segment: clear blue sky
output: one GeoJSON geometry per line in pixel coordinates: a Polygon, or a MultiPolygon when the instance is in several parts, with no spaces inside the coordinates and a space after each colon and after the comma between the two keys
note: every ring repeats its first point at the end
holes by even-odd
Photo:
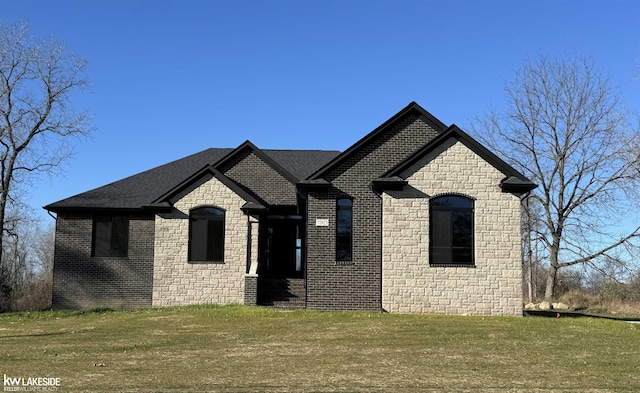
{"type": "Polygon", "coordinates": [[[64,175],[44,179],[34,186],[30,203],[41,214],[39,207],[211,147],[235,147],[248,139],[261,148],[302,149],[345,149],[413,100],[444,122],[464,127],[491,104],[502,105],[504,84],[528,56],[568,54],[591,55],[621,90],[630,110],[640,110],[640,2],[628,0],[586,1],[362,1],[268,1],[63,1],[3,0],[0,4],[0,21],[5,24],[26,20],[34,37],[52,37],[65,41],[68,49],[88,59],[91,91],[78,97],[75,104],[92,112],[97,130],[91,140],[78,146],[77,155],[64,167],[64,175]]]}

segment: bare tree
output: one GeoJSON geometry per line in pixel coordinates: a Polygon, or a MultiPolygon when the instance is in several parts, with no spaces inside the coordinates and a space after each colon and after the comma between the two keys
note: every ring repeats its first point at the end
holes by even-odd
{"type": "Polygon", "coordinates": [[[541,227],[543,225],[540,219],[541,215],[541,211],[538,204],[534,203],[530,197],[523,200],[523,209],[521,223],[522,232],[523,264],[523,280],[526,287],[527,298],[529,302],[535,302],[538,297],[539,278],[541,261],[544,257],[544,251],[540,246],[540,239],[537,237],[541,227]]]}
{"type": "Polygon", "coordinates": [[[51,225],[43,229],[40,225],[32,225],[21,229],[23,243],[21,246],[25,253],[25,271],[22,284],[12,295],[12,309],[16,311],[33,310],[40,310],[50,308],[51,304],[55,234],[55,226],[51,225]]]}
{"type": "Polygon", "coordinates": [[[16,211],[12,208],[8,215],[13,216],[19,216],[20,220],[10,220],[10,235],[6,235],[3,244],[3,272],[6,273],[3,283],[7,286],[7,291],[0,300],[0,311],[9,311],[39,310],[50,307],[55,235],[55,226],[51,225],[46,228],[42,228],[38,219],[30,215],[29,210],[16,211]]]}
{"type": "Polygon", "coordinates": [[[22,220],[16,218],[19,213],[14,207],[11,211],[6,213],[5,233],[3,241],[2,254],[2,295],[0,299],[0,311],[11,310],[19,293],[19,290],[25,282],[25,278],[27,274],[27,252],[24,246],[24,240],[22,228],[22,220]]]}
{"type": "Polygon", "coordinates": [[[545,298],[554,297],[559,269],[577,265],[596,267],[606,259],[608,264],[614,259],[619,265],[630,266],[625,247],[637,247],[640,236],[640,228],[621,228],[620,220],[634,213],[633,205],[637,203],[640,178],[637,168],[638,152],[628,147],[637,145],[640,137],[638,130],[630,128],[625,109],[617,92],[591,59],[576,57],[551,59],[543,56],[531,61],[515,73],[515,78],[505,89],[509,105],[504,114],[493,108],[473,126],[481,139],[502,154],[539,186],[531,195],[529,203],[538,207],[524,210],[535,214],[528,218],[541,224],[528,226],[536,233],[532,237],[541,242],[550,263],[546,283],[545,298]]]}
{"type": "Polygon", "coordinates": [[[4,272],[8,270],[4,260],[6,254],[3,243],[7,236],[17,236],[10,231],[17,226],[10,222],[7,212],[12,205],[22,204],[20,191],[24,192],[36,175],[55,171],[71,153],[75,137],[86,136],[91,130],[89,116],[84,112],[76,111],[70,104],[73,94],[87,86],[88,81],[84,75],[86,61],[66,51],[63,43],[52,39],[35,43],[29,36],[26,24],[7,26],[0,24],[0,251],[0,271],[3,275],[0,287],[5,291],[8,286],[4,272]]]}
{"type": "Polygon", "coordinates": [[[52,224],[44,228],[38,227],[34,233],[34,239],[32,242],[33,256],[33,260],[31,268],[31,272],[36,275],[51,275],[53,268],[55,246],[55,225],[52,224]]]}

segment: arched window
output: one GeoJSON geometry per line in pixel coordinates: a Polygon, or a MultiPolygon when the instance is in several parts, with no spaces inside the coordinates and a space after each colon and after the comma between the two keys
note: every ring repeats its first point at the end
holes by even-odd
{"type": "Polygon", "coordinates": [[[189,238],[189,261],[198,261],[221,262],[224,260],[225,217],[225,211],[214,207],[204,207],[191,210],[190,215],[189,238]]]}
{"type": "Polygon", "coordinates": [[[446,195],[430,199],[430,265],[474,265],[474,200],[465,197],[454,195],[446,195]]]}
{"type": "Polygon", "coordinates": [[[337,199],[336,206],[336,261],[352,261],[353,247],[353,200],[346,198],[337,199]]]}

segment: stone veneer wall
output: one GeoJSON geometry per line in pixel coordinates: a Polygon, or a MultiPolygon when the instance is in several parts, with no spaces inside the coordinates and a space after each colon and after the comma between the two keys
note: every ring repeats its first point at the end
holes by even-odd
{"type": "Polygon", "coordinates": [[[247,218],[240,209],[245,201],[214,177],[191,190],[174,203],[174,213],[166,215],[156,217],[155,258],[153,284],[153,306],[168,306],[209,303],[218,304],[243,303],[245,296],[245,276],[247,261],[247,218]],[[225,236],[224,259],[222,263],[211,263],[204,262],[189,263],[188,258],[189,228],[189,213],[191,209],[203,206],[214,206],[225,210],[225,236]]]}
{"type": "Polygon", "coordinates": [[[383,234],[382,301],[384,309],[391,312],[412,313],[430,313],[484,315],[522,315],[520,224],[520,202],[518,197],[501,191],[499,184],[504,175],[459,142],[451,141],[448,145],[424,158],[404,174],[409,183],[410,191],[395,194],[391,192],[383,194],[383,234]],[[475,244],[475,267],[429,267],[429,198],[447,193],[460,194],[474,198],[475,244]]]}

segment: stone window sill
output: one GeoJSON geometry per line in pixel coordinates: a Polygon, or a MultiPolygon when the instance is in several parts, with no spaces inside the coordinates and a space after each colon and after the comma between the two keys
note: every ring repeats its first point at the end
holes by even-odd
{"type": "Polygon", "coordinates": [[[187,262],[190,264],[204,264],[223,265],[224,263],[224,261],[191,261],[191,260],[187,262]]]}

